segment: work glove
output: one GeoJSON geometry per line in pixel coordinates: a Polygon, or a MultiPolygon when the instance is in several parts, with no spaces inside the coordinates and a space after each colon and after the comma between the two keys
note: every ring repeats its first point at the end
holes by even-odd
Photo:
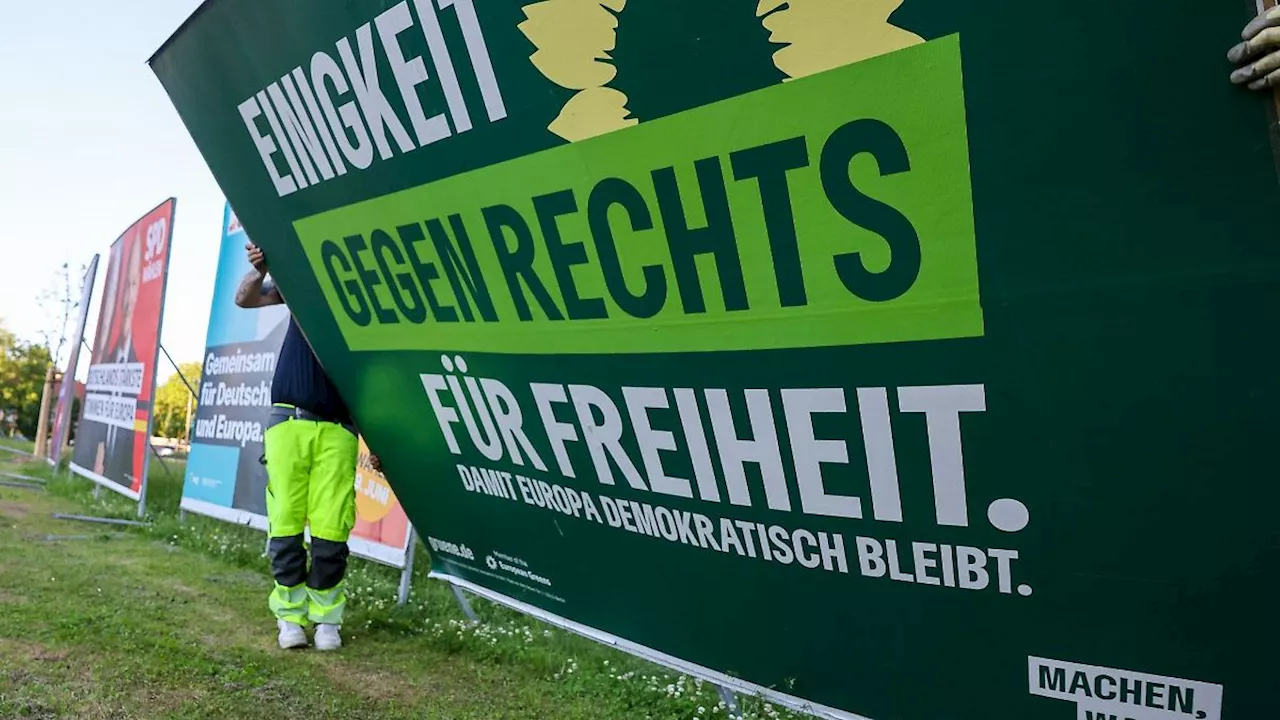
{"type": "Polygon", "coordinates": [[[1239,67],[1230,75],[1231,82],[1238,85],[1245,85],[1252,90],[1263,90],[1280,86],[1280,6],[1263,12],[1246,25],[1242,33],[1243,41],[1230,49],[1227,55],[1229,62],[1239,67]]]}

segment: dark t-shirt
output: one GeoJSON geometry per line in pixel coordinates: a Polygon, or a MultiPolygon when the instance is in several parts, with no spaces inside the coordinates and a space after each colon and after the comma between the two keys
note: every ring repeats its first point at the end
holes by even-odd
{"type": "Polygon", "coordinates": [[[350,411],[318,361],[293,317],[289,321],[289,326],[278,357],[271,390],[272,402],[290,404],[320,416],[330,421],[346,424],[352,423],[350,411]]]}

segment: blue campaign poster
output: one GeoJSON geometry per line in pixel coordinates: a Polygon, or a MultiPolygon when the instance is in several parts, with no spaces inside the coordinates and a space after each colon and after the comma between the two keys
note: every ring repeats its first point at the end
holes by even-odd
{"type": "Polygon", "coordinates": [[[266,473],[260,461],[263,454],[263,432],[270,402],[270,388],[279,350],[287,328],[289,313],[283,305],[257,309],[242,309],[233,302],[237,287],[250,268],[243,247],[249,240],[229,204],[225,210],[218,265],[204,356],[195,425],[183,490],[182,507],[186,510],[264,529],[266,473]]]}

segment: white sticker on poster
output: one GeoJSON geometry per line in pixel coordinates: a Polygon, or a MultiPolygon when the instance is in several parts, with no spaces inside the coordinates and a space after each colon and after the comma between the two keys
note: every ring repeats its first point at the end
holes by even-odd
{"type": "Polygon", "coordinates": [[[1077,703],[1077,720],[1221,720],[1222,686],[1211,683],[1029,656],[1028,661],[1029,692],[1033,695],[1077,703]]]}

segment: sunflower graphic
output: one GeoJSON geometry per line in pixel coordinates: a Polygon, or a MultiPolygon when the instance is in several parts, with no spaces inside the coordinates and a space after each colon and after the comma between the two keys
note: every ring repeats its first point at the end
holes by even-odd
{"type": "Polygon", "coordinates": [[[557,85],[575,92],[547,129],[571,143],[788,80],[804,77],[923,42],[921,37],[892,24],[889,18],[904,0],[545,0],[522,7],[526,18],[518,27],[536,49],[529,59],[539,73],[557,85]],[[654,72],[654,65],[679,71],[654,72]]]}

